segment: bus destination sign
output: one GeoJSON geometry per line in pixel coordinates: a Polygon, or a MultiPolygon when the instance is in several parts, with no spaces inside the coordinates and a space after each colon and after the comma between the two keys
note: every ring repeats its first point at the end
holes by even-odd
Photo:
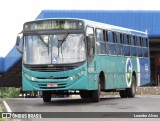
{"type": "Polygon", "coordinates": [[[77,29],[79,30],[83,29],[83,25],[82,21],[78,20],[42,20],[38,21],[28,22],[24,24],[24,31],[31,31],[44,30],[59,29],[75,29],[73,30],[77,29]]]}

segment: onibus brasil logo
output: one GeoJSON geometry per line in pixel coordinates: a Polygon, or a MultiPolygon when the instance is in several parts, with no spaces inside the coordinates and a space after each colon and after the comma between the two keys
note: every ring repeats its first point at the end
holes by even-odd
{"type": "Polygon", "coordinates": [[[127,58],[126,63],[126,82],[128,87],[130,87],[132,79],[132,66],[131,59],[129,58],[127,58]]]}

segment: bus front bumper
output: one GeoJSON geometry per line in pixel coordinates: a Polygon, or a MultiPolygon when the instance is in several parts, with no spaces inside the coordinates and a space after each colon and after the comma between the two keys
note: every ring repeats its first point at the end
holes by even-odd
{"type": "Polygon", "coordinates": [[[74,76],[71,76],[63,78],[52,79],[38,78],[30,77],[29,75],[25,74],[23,74],[23,78],[22,85],[23,91],[37,91],[54,90],[84,90],[88,89],[88,85],[87,78],[86,74],[81,75],[79,74],[78,76],[78,74],[74,76]]]}

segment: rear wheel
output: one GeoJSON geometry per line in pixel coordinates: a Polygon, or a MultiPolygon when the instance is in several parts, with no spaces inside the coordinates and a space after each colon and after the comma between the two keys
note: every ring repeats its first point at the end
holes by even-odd
{"type": "Polygon", "coordinates": [[[136,80],[134,75],[132,75],[132,80],[131,87],[124,90],[119,91],[120,96],[121,98],[125,98],[129,97],[130,98],[134,98],[136,93],[136,80]]]}
{"type": "Polygon", "coordinates": [[[101,90],[100,86],[101,88],[100,82],[99,80],[98,85],[98,89],[96,90],[92,90],[91,93],[91,98],[93,102],[99,102],[100,100],[100,96],[101,90]]]}
{"type": "Polygon", "coordinates": [[[51,100],[51,91],[43,91],[42,93],[44,103],[45,102],[50,102],[51,100]]]}
{"type": "Polygon", "coordinates": [[[136,93],[136,81],[135,76],[132,76],[132,79],[131,88],[128,88],[127,91],[127,96],[130,98],[134,98],[136,93]]]}
{"type": "Polygon", "coordinates": [[[123,98],[127,98],[127,91],[125,90],[121,90],[120,92],[119,90],[120,97],[123,98]]]}

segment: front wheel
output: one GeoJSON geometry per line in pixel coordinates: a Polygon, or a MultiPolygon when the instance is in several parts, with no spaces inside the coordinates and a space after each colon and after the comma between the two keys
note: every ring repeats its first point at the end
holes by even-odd
{"type": "Polygon", "coordinates": [[[100,84],[100,80],[98,84],[98,89],[96,90],[92,90],[91,93],[91,98],[93,102],[99,102],[100,100],[101,87],[100,89],[101,85],[100,84]]]}
{"type": "Polygon", "coordinates": [[[80,97],[83,99],[87,99],[89,96],[89,92],[84,90],[81,90],[80,93],[80,97]]]}
{"type": "Polygon", "coordinates": [[[49,91],[43,91],[42,94],[44,103],[45,102],[50,102],[51,100],[51,92],[49,91]]]}

